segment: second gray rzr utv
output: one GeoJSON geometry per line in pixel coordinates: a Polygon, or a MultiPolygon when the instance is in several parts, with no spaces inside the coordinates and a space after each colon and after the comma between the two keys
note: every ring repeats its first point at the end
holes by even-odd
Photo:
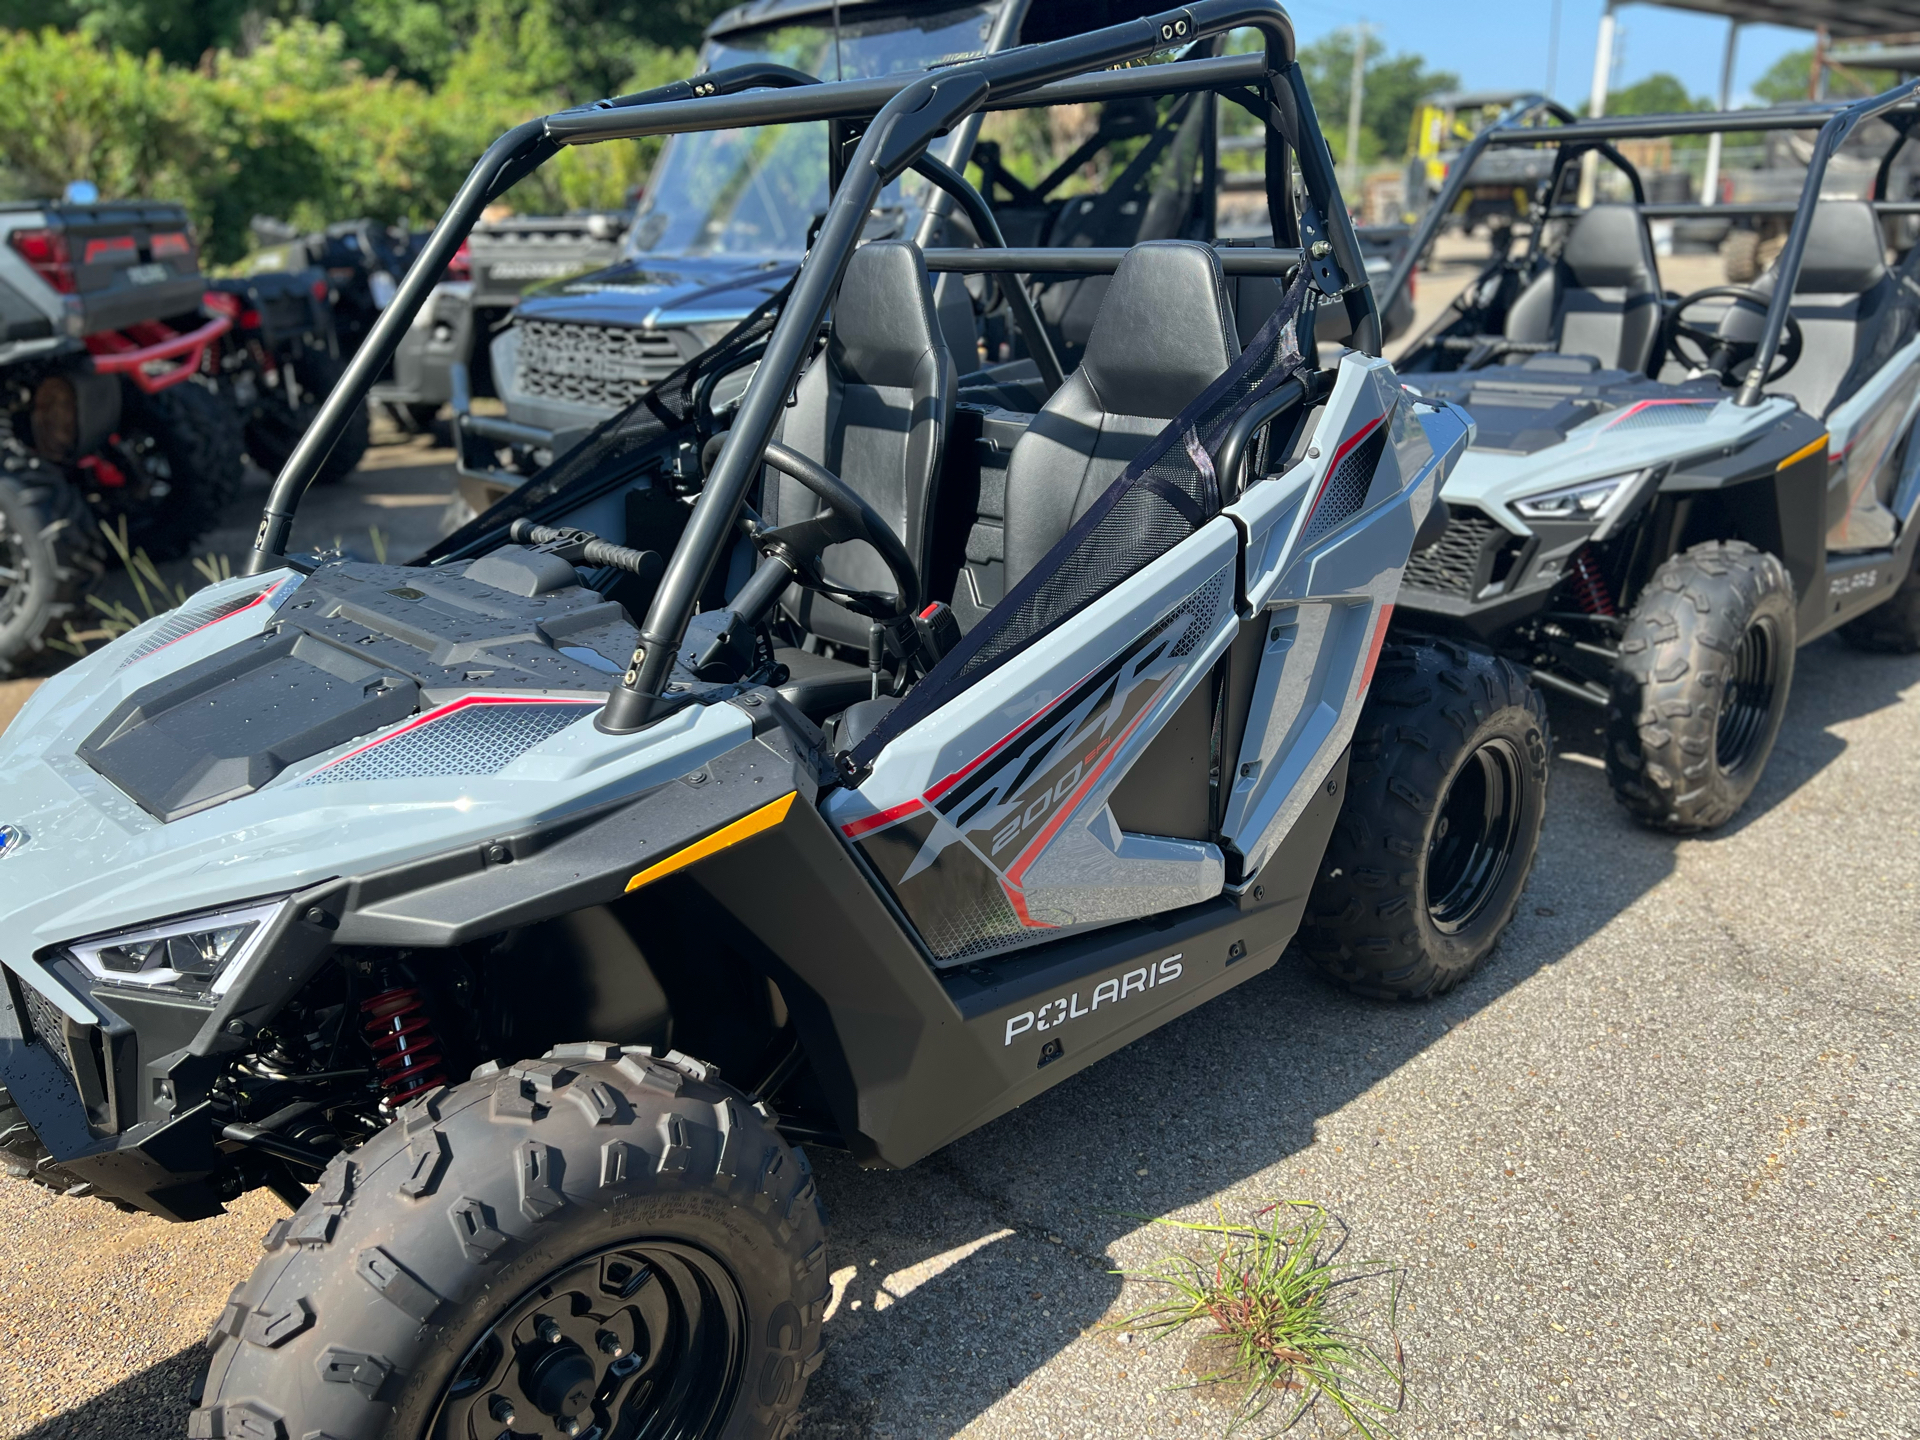
{"type": "Polygon", "coordinates": [[[1382,644],[1403,565],[1471,426],[1459,409],[1408,395],[1383,359],[1367,279],[1277,4],[1211,0],[1074,38],[909,74],[728,95],[726,74],[541,119],[509,132],[482,160],[274,489],[250,569],[48,681],[0,746],[0,1144],[33,1179],[184,1222],[264,1184],[295,1206],[219,1316],[190,1434],[200,1438],[784,1436],[820,1357],[831,1266],[805,1145],[843,1147],[866,1166],[906,1166],[1272,965],[1303,920],[1343,939],[1357,983],[1394,993],[1440,989],[1483,956],[1514,909],[1539,829],[1548,755],[1540,705],[1514,666],[1452,646],[1382,644]],[[284,554],[298,495],[484,203],[563,145],[679,129],[833,120],[850,132],[831,207],[790,291],[577,452],[414,566],[284,554]],[[1173,92],[1247,105],[1266,127],[1274,247],[1007,250],[979,193],[924,150],[972,112],[1173,92]],[[934,312],[928,267],[996,275],[1048,269],[1112,276],[1079,366],[1030,414],[968,400],[934,312]],[[875,195],[911,166],[949,190],[989,244],[928,254],[903,240],[857,244],[875,195]],[[1005,592],[963,631],[951,605],[974,530],[998,529],[1005,592]],[[1128,65],[1242,25],[1263,33],[1258,54],[1128,65]],[[1364,900],[1314,901],[1323,864],[1356,877],[1364,900]],[[718,380],[755,366],[736,407],[712,413],[718,380]],[[1314,328],[1356,343],[1323,368],[1314,328]]]}

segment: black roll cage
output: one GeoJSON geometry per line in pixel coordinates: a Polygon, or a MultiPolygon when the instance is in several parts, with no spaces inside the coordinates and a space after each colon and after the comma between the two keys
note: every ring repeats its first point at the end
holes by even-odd
{"type": "MultiPolygon", "coordinates": [[[[830,83],[781,66],[747,65],[529,120],[500,136],[478,161],[272,487],[246,568],[258,574],[282,564],[297,504],[315,473],[485,206],[567,146],[663,134],[816,120],[868,122],[844,170],[645,617],[634,657],[595,723],[608,733],[630,733],[660,718],[679,701],[664,694],[671,665],[710,573],[734,534],[737,516],[880,190],[919,162],[929,144],[980,112],[1213,90],[1267,118],[1267,198],[1275,240],[1326,300],[1344,300],[1355,349],[1380,353],[1380,317],[1357,238],[1295,57],[1294,27],[1278,0],[1200,0],[1194,4],[1069,38],[992,53],[926,71],[830,83]],[[1261,53],[1143,65],[1151,55],[1242,28],[1258,29],[1266,42],[1261,53]],[[1290,154],[1299,160],[1300,192],[1293,190],[1290,154]]],[[[917,167],[972,212],[972,187],[948,167],[917,167]]],[[[1018,254],[1021,270],[1046,269],[1029,250],[1018,254]]]]}
{"type": "MultiPolygon", "coordinates": [[[[1754,359],[1734,401],[1741,406],[1756,406],[1785,329],[1822,182],[1831,159],[1861,122],[1884,116],[1897,132],[1876,173],[1870,201],[1881,214],[1920,214],[1920,202],[1889,202],[1884,195],[1892,163],[1920,120],[1920,79],[1905,81],[1884,93],[1850,103],[1826,102],[1741,111],[1582,118],[1537,93],[1517,100],[1501,118],[1474,137],[1450,170],[1445,184],[1417,225],[1410,243],[1389,279],[1386,294],[1397,294],[1426,252],[1461,193],[1478,158],[1489,146],[1559,146],[1548,198],[1556,197],[1568,161],[1589,150],[1599,152],[1629,177],[1639,212],[1649,218],[1688,218],[1739,215],[1793,214],[1794,219],[1777,265],[1782,279],[1775,287],[1754,359]],[[1799,201],[1716,205],[1646,203],[1638,172],[1611,143],[1621,139],[1811,129],[1818,130],[1799,201]]],[[[1556,207],[1547,218],[1575,213],[1556,207]]]]}

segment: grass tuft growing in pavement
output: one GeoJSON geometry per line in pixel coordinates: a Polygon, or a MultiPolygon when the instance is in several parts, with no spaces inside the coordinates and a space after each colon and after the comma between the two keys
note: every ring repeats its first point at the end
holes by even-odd
{"type": "Polygon", "coordinates": [[[1290,1428],[1321,1403],[1331,1406],[1360,1436],[1386,1440],[1385,1420],[1405,1407],[1404,1357],[1396,1333],[1399,1270],[1383,1262],[1344,1260],[1348,1232],[1321,1206],[1308,1202],[1277,1202],[1258,1211],[1247,1224],[1198,1224],[1155,1217],[1139,1216],[1197,1239],[1197,1248],[1165,1257],[1146,1269],[1119,1273],[1163,1289],[1164,1297],[1117,1322],[1161,1340],[1197,1325],[1210,1327],[1202,1335],[1205,1350],[1221,1363],[1189,1384],[1219,1388],[1236,1396],[1228,1435],[1254,1424],[1273,1434],[1290,1428]],[[1279,1405],[1285,1417],[1269,1415],[1279,1405]]]}

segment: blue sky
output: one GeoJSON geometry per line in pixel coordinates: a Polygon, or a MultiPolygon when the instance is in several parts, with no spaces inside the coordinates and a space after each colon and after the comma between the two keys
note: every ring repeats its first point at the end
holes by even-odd
{"type": "MultiPolygon", "coordinates": [[[[1547,84],[1552,0],[1329,0],[1284,0],[1303,44],[1364,19],[1388,51],[1423,54],[1431,68],[1457,72],[1465,86],[1476,89],[1540,89],[1547,84]]],[[[1661,70],[1677,75],[1695,96],[1715,95],[1728,22],[1716,17],[1636,2],[1619,8],[1613,88],[1619,88],[1661,70]]],[[[1559,42],[1552,95],[1564,103],[1577,104],[1588,98],[1602,0],[1561,0],[1559,42]]],[[[1745,26],[1741,31],[1733,91],[1735,104],[1748,97],[1747,89],[1783,52],[1812,46],[1812,33],[1769,26],[1745,26]]]]}

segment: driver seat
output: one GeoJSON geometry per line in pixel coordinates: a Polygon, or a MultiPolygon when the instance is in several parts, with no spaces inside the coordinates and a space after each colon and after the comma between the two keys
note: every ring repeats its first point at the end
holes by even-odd
{"type": "MultiPolygon", "coordinates": [[[[895,529],[922,578],[928,573],[935,488],[957,387],[956,367],[936,311],[923,255],[910,241],[889,240],[866,243],[851,256],[835,303],[829,343],[802,376],[775,439],[838,475],[895,529]]],[[[870,696],[871,680],[868,669],[796,648],[780,647],[775,656],[791,673],[779,692],[815,720],[870,696]]],[[[796,585],[780,601],[783,611],[813,636],[866,653],[870,621],[825,597],[796,585]]],[[[891,594],[895,588],[884,562],[866,544],[851,542],[827,547],[820,568],[827,579],[846,588],[891,594]]],[[[818,514],[821,502],[798,481],[769,468],[765,476],[762,511],[769,525],[791,524],[818,514]]]]}
{"type": "Polygon", "coordinates": [[[1520,293],[1509,308],[1504,333],[1506,340],[1550,346],[1555,353],[1591,356],[1603,368],[1648,374],[1662,327],[1663,311],[1659,274],[1646,225],[1633,205],[1604,204],[1591,207],[1574,222],[1559,257],[1520,293]]]}

